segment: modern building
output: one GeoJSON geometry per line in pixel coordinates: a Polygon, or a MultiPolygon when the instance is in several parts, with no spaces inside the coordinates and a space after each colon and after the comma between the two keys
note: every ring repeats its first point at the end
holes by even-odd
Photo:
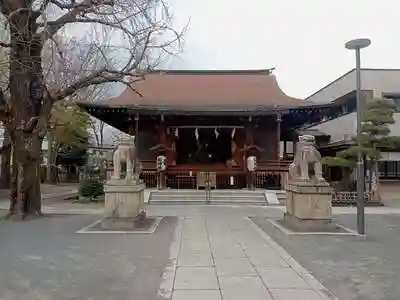
{"type": "MultiPolygon", "coordinates": [[[[352,142],[352,138],[356,136],[356,71],[353,69],[305,99],[308,101],[318,104],[328,104],[341,103],[344,110],[341,115],[326,119],[315,125],[309,125],[308,129],[330,136],[329,143],[319,149],[326,151],[346,149],[352,142]]],[[[361,89],[364,102],[369,100],[383,98],[392,99],[396,105],[400,107],[400,69],[361,69],[361,89]]],[[[400,179],[400,152],[389,152],[383,151],[380,166],[380,177],[383,179],[400,179]]],[[[400,114],[396,113],[394,116],[396,123],[390,126],[392,136],[400,136],[400,114]]]]}

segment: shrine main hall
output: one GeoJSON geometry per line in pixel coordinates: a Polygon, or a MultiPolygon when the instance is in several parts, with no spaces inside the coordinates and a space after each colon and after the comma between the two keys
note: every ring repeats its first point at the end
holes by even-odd
{"type": "MultiPolygon", "coordinates": [[[[80,103],[79,105],[95,117],[122,131],[135,136],[136,151],[141,165],[141,176],[147,187],[160,186],[157,164],[157,157],[164,156],[166,161],[161,188],[204,188],[204,175],[208,178],[212,188],[221,189],[244,188],[283,189],[287,181],[288,166],[292,159],[299,135],[306,133],[308,128],[326,119],[335,118],[344,111],[341,103],[318,104],[286,95],[279,86],[271,69],[261,70],[162,70],[152,71],[144,76],[143,80],[134,83],[132,88],[127,87],[119,96],[97,103],[80,103]],[[248,157],[255,158],[256,166],[249,166],[248,157]]],[[[325,136],[317,137],[317,143],[323,143],[325,136]]]]}

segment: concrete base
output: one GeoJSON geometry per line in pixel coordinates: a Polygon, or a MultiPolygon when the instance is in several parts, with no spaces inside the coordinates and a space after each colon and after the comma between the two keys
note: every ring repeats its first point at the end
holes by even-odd
{"type": "Polygon", "coordinates": [[[305,230],[331,230],[333,225],[331,224],[332,208],[332,190],[328,183],[324,182],[316,182],[292,181],[288,183],[287,190],[287,194],[285,220],[293,224],[294,226],[299,227],[305,230]]]}
{"type": "Polygon", "coordinates": [[[284,220],[284,225],[285,223],[295,231],[310,232],[329,232],[336,231],[337,227],[336,224],[332,223],[332,219],[301,219],[291,214],[286,213],[285,212],[283,222],[284,220]]]}
{"type": "Polygon", "coordinates": [[[145,211],[142,211],[139,215],[133,218],[123,218],[107,217],[101,220],[101,228],[103,229],[114,230],[119,230],[123,229],[128,230],[132,230],[136,229],[141,228],[145,225],[146,221],[146,215],[145,211]]]}
{"type": "Polygon", "coordinates": [[[104,221],[102,222],[103,228],[117,229],[120,228],[134,228],[139,220],[145,218],[145,214],[144,193],[145,185],[132,182],[130,183],[123,180],[113,180],[108,182],[104,187],[105,197],[105,210],[104,221]]]}

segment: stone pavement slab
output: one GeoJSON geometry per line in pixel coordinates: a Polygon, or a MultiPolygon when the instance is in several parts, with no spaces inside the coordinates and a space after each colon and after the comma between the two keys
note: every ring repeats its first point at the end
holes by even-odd
{"type": "Polygon", "coordinates": [[[189,253],[185,252],[185,254],[183,254],[179,257],[177,266],[188,267],[212,267],[214,264],[211,255],[208,253],[189,253]]]}
{"type": "Polygon", "coordinates": [[[176,290],[174,294],[174,300],[221,300],[221,295],[219,290],[176,290]]]}
{"type": "Polygon", "coordinates": [[[283,268],[278,269],[272,268],[267,269],[258,269],[260,275],[262,279],[266,286],[270,289],[308,289],[310,288],[306,281],[299,276],[295,271],[294,273],[292,268],[283,268]]]}
{"type": "Polygon", "coordinates": [[[216,275],[214,267],[178,267],[176,272],[175,283],[175,289],[179,290],[180,289],[211,290],[218,290],[218,284],[216,275]]]}
{"type": "Polygon", "coordinates": [[[234,277],[257,276],[256,271],[247,258],[215,258],[215,266],[217,274],[220,277],[225,276],[234,277]]]}
{"type": "Polygon", "coordinates": [[[216,216],[206,215],[183,217],[179,219],[179,231],[176,235],[173,245],[175,252],[171,257],[176,257],[176,261],[173,274],[169,279],[169,284],[163,284],[164,289],[169,287],[172,300],[189,299],[207,299],[234,300],[238,299],[265,300],[299,300],[303,298],[309,300],[321,300],[334,299],[326,297],[326,290],[304,269],[294,262],[286,253],[247,218],[239,215],[216,216]],[[299,291],[296,295],[295,290],[299,291]]]}
{"type": "Polygon", "coordinates": [[[258,300],[263,300],[261,299],[269,300],[273,300],[269,292],[263,284],[259,277],[222,277],[220,280],[221,286],[222,300],[236,300],[245,299],[252,300],[250,299],[258,300]]]}
{"type": "Polygon", "coordinates": [[[272,295],[274,300],[285,300],[289,299],[304,300],[319,300],[321,299],[319,295],[312,290],[291,289],[270,289],[270,291],[272,295]]]}
{"type": "MultiPolygon", "coordinates": [[[[367,214],[366,219],[366,237],[348,236],[317,236],[313,235],[303,236],[288,236],[272,226],[270,222],[261,217],[255,218],[256,223],[271,237],[315,276],[340,299],[351,300],[400,300],[400,258],[399,254],[400,244],[400,216],[396,214],[367,214]]],[[[275,298],[284,300],[292,295],[297,295],[299,299],[315,299],[307,293],[297,289],[293,291],[287,290],[277,290],[270,288],[271,293],[280,296],[275,298]]],[[[335,222],[352,229],[356,228],[356,215],[341,214],[333,216],[335,222]]]]}

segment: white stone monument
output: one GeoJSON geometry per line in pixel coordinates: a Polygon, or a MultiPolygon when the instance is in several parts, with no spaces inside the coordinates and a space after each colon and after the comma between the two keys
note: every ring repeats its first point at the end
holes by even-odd
{"type": "Polygon", "coordinates": [[[299,137],[299,141],[297,147],[293,163],[289,167],[289,181],[287,187],[287,194],[285,220],[291,222],[295,225],[307,230],[308,229],[316,230],[320,229],[323,230],[331,228],[332,194],[332,189],[323,177],[322,173],[321,156],[315,146],[315,137],[311,135],[304,135],[299,137]]]}
{"type": "Polygon", "coordinates": [[[145,218],[144,192],[145,186],[139,179],[140,171],[140,167],[135,165],[135,150],[134,137],[124,138],[119,141],[118,147],[114,153],[113,158],[114,172],[112,178],[104,185],[105,199],[105,215],[102,224],[102,228],[113,229],[129,229],[137,227],[138,223],[145,218]],[[122,173],[121,168],[122,163],[126,163],[126,172],[125,177],[121,178],[122,173]]]}

